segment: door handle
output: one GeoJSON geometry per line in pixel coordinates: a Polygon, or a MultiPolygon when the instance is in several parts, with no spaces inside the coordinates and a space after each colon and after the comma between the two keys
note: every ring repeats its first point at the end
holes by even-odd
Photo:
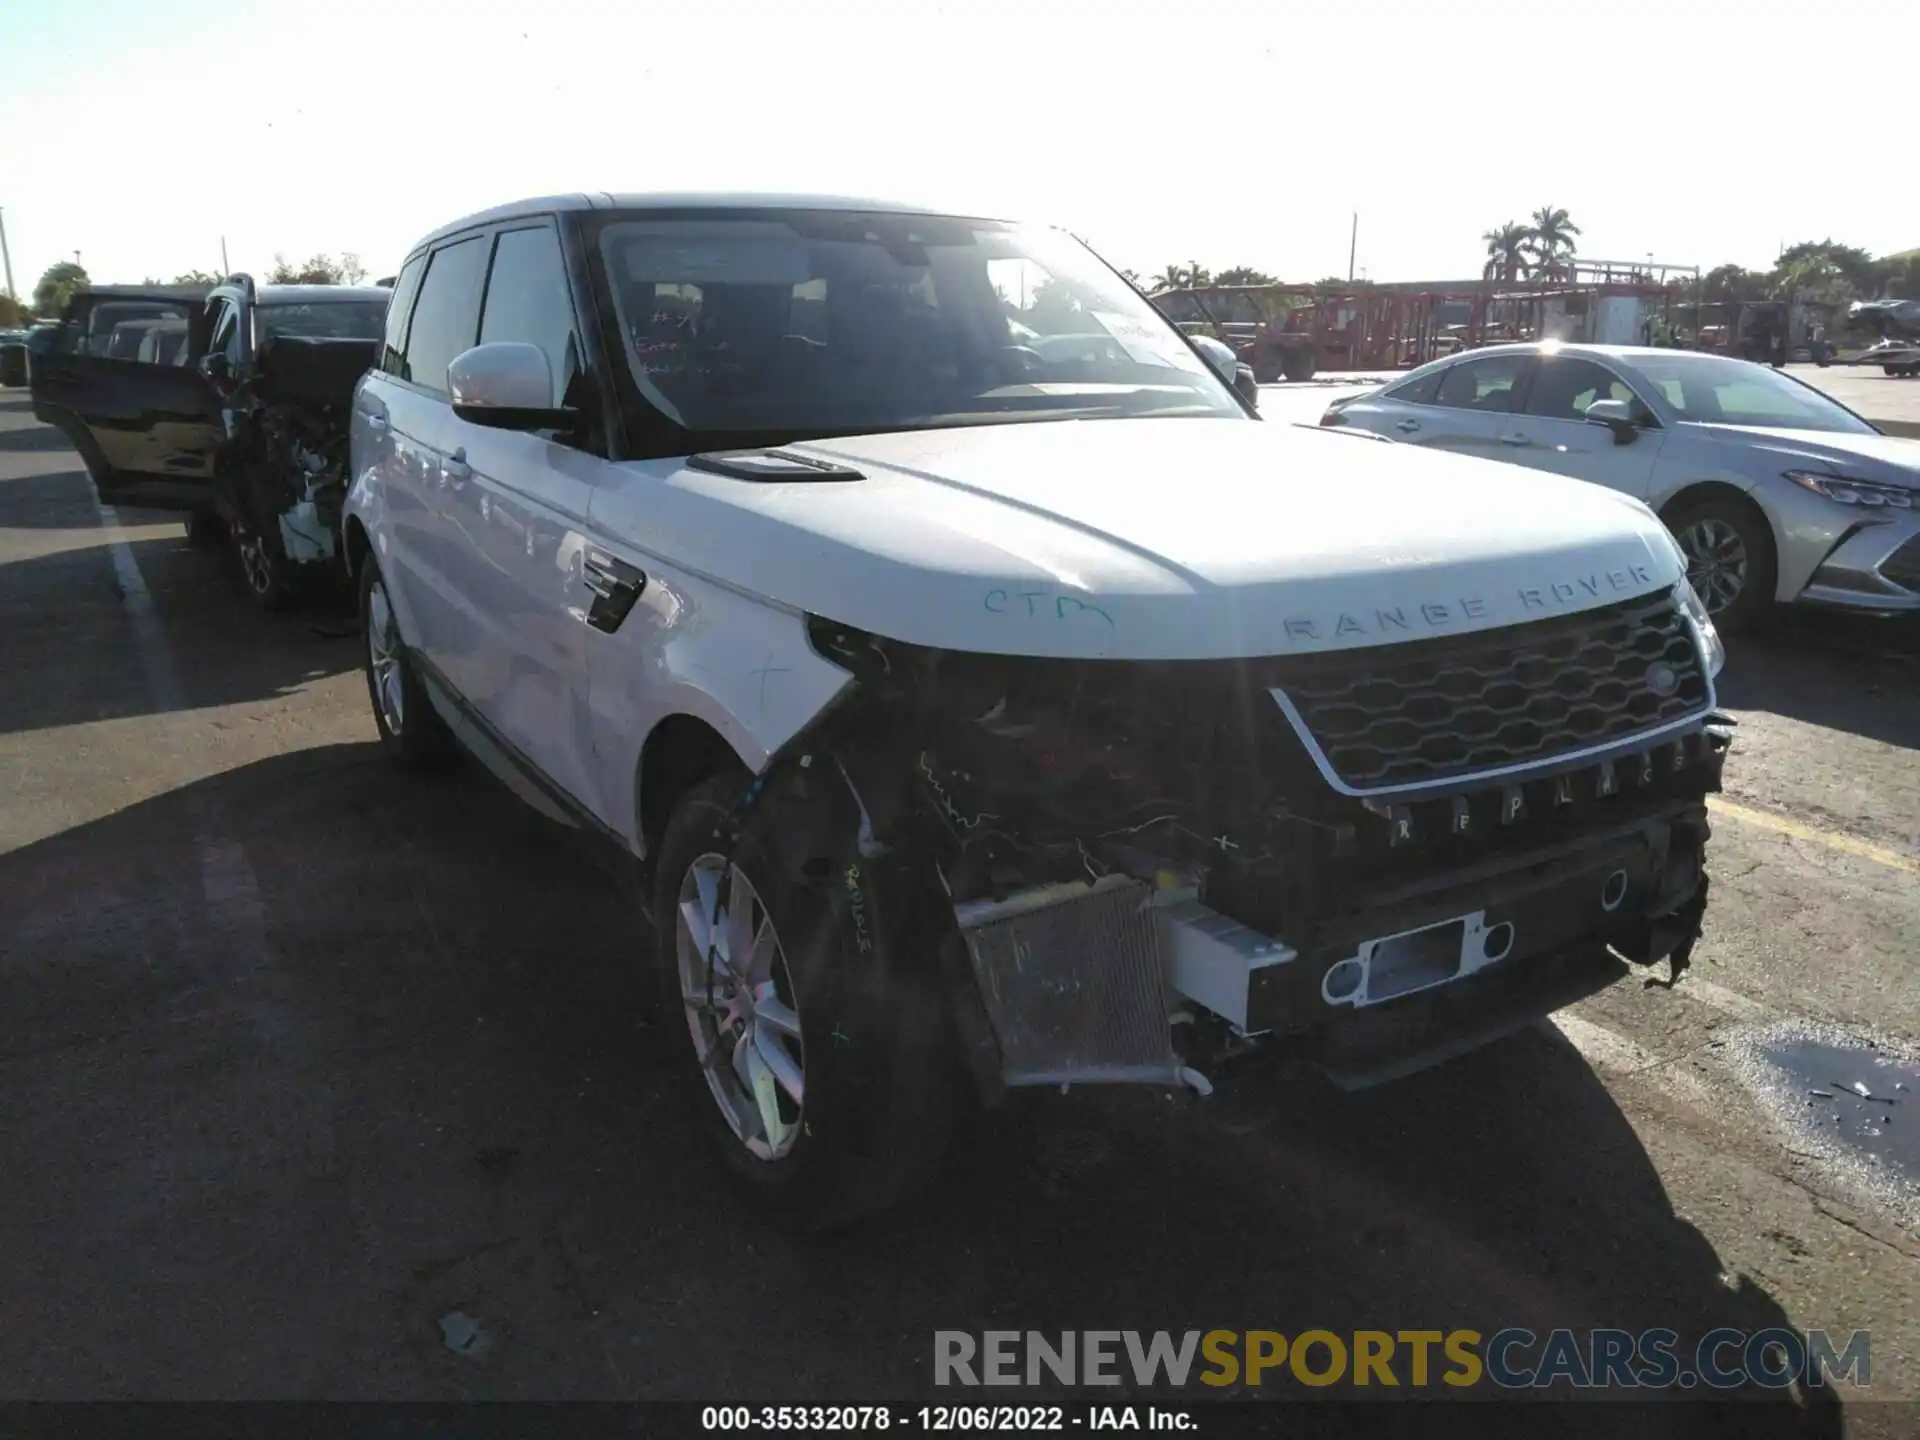
{"type": "Polygon", "coordinates": [[[1520,447],[1528,447],[1532,443],[1527,437],[1518,435],[1505,435],[1500,437],[1499,443],[1509,446],[1520,447]]]}
{"type": "Polygon", "coordinates": [[[1409,418],[1397,422],[1396,428],[1404,433],[1413,433],[1420,430],[1421,425],[1418,420],[1409,418]]]}
{"type": "Polygon", "coordinates": [[[368,412],[362,412],[367,426],[370,430],[378,433],[386,431],[388,427],[388,421],[382,416],[368,412]]]}

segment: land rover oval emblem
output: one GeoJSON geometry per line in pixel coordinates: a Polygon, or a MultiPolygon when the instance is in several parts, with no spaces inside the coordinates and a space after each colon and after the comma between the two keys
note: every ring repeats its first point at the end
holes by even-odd
{"type": "Polygon", "coordinates": [[[1651,689],[1658,695],[1663,697],[1672,695],[1677,689],[1679,684],[1679,677],[1673,666],[1665,662],[1655,662],[1649,666],[1645,673],[1645,679],[1651,689]]]}

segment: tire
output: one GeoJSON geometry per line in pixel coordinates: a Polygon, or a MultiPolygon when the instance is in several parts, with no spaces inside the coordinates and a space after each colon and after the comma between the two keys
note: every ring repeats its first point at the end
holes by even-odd
{"type": "Polygon", "coordinates": [[[1882,368],[1884,374],[1890,377],[1898,377],[1905,373],[1903,367],[1892,365],[1883,365],[1882,368]]]}
{"type": "Polygon", "coordinates": [[[1315,357],[1310,349],[1302,348],[1282,352],[1282,371],[1286,380],[1292,382],[1305,382],[1312,380],[1317,368],[1315,357]]]}
{"type": "Polygon", "coordinates": [[[189,544],[195,549],[211,549],[217,547],[224,538],[224,530],[216,514],[210,510],[197,510],[189,514],[185,522],[186,536],[189,544]]]}
{"type": "Polygon", "coordinates": [[[403,642],[377,563],[370,554],[361,566],[359,611],[364,651],[364,667],[372,711],[383,749],[403,768],[420,773],[446,768],[458,754],[454,739],[421,684],[403,642]]]}
{"type": "Polygon", "coordinates": [[[1753,629],[1773,613],[1777,569],[1776,550],[1771,530],[1763,516],[1746,502],[1715,496],[1689,503],[1665,518],[1688,561],[1688,577],[1720,630],[1731,634],[1753,629]]]}
{"type": "Polygon", "coordinates": [[[937,986],[885,975],[856,944],[840,876],[809,884],[797,857],[782,851],[777,800],[750,814],[730,854],[720,838],[747,783],[742,775],[710,779],[687,793],[674,810],[659,852],[652,892],[661,1029],[690,1104],[728,1175],[756,1206],[784,1225],[811,1231],[839,1228],[907,1199],[938,1171],[951,1139],[955,1102],[955,1054],[937,986]],[[760,939],[761,979],[749,989],[745,1016],[722,968],[726,1013],[703,1002],[703,954],[684,904],[720,918],[721,945],[745,891],[744,929],[760,939]]]}
{"type": "Polygon", "coordinates": [[[1283,370],[1284,358],[1279,351],[1272,349],[1256,352],[1252,367],[1257,383],[1264,385],[1276,383],[1280,380],[1283,370]]]}

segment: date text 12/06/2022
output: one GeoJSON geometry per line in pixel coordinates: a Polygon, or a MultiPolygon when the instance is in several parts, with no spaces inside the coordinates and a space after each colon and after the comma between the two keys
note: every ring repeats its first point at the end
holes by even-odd
{"type": "Polygon", "coordinates": [[[820,1431],[1020,1432],[1118,1431],[1191,1432],[1201,1428],[1193,1411],[1149,1404],[1033,1405],[941,1404],[916,1406],[882,1405],[716,1406],[701,1408],[702,1431],[746,1433],[820,1431]]]}

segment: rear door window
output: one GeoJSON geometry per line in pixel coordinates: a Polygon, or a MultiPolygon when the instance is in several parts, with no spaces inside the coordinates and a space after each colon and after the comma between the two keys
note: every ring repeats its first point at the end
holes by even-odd
{"type": "Polygon", "coordinates": [[[1435,370],[1425,375],[1408,379],[1382,393],[1381,398],[1407,404],[1424,405],[1434,405],[1441,381],[1447,371],[1435,370]]]}
{"type": "Polygon", "coordinates": [[[481,285],[489,251],[484,237],[475,236],[433,251],[409,327],[402,378],[442,395],[448,392],[447,370],[452,360],[477,343],[481,285]]]}
{"type": "Polygon", "coordinates": [[[1639,402],[1631,388],[1614,373],[1595,362],[1573,357],[1541,359],[1528,393],[1524,412],[1530,416],[1583,422],[1587,408],[1597,400],[1612,399],[1638,406],[1639,402]]]}
{"type": "Polygon", "coordinates": [[[497,238],[480,327],[480,343],[515,342],[533,344],[547,356],[553,387],[551,404],[562,406],[580,362],[570,290],[557,236],[551,228],[544,226],[505,231],[497,238]]]}
{"type": "Polygon", "coordinates": [[[93,358],[133,363],[162,364],[182,363],[172,357],[183,352],[191,312],[187,304],[161,300],[109,299],[95,302],[88,316],[84,352],[93,358]]]}
{"type": "Polygon", "coordinates": [[[1489,413],[1508,413],[1512,410],[1519,379],[1530,359],[1527,354],[1506,354],[1465,361],[1444,370],[1434,403],[1442,407],[1489,413]]]}

